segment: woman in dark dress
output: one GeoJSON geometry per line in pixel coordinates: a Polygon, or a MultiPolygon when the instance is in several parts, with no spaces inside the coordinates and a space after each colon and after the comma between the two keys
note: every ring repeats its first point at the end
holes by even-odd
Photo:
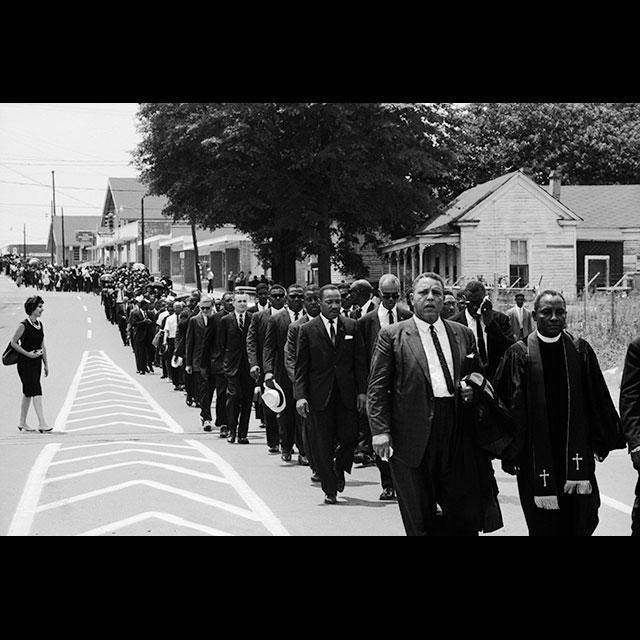
{"type": "Polygon", "coordinates": [[[27,426],[27,416],[32,400],[38,418],[39,424],[37,431],[45,433],[51,432],[52,428],[48,426],[44,417],[40,379],[43,365],[46,378],[49,374],[43,328],[40,318],[43,312],[44,300],[39,296],[34,296],[27,299],[24,306],[28,318],[20,324],[11,342],[12,347],[18,352],[19,356],[17,366],[23,387],[23,395],[20,421],[18,427],[20,431],[33,432],[37,430],[27,426]]]}

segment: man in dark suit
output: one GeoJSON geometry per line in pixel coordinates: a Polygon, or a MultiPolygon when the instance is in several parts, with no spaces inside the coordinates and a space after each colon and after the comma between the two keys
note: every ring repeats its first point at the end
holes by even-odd
{"type": "MultiPolygon", "coordinates": [[[[622,422],[622,429],[627,442],[635,470],[640,473],[640,338],[636,338],[629,346],[626,355],[620,389],[620,414],[622,422]]],[[[640,476],[635,491],[635,500],[632,512],[632,536],[636,537],[640,536],[640,476]]]]}
{"type": "MultiPolygon", "coordinates": [[[[284,307],[285,301],[285,288],[281,285],[275,284],[270,288],[265,284],[268,294],[268,298],[264,300],[262,305],[264,309],[253,314],[247,337],[247,351],[251,375],[257,385],[262,386],[263,382],[262,363],[267,326],[270,318],[284,307]]],[[[260,419],[265,421],[268,451],[275,454],[279,452],[279,429],[276,414],[259,399],[256,404],[256,418],[260,419]]]]}
{"type": "Polygon", "coordinates": [[[339,316],[342,301],[339,290],[333,285],[326,285],[320,289],[321,315],[303,325],[299,329],[294,391],[297,412],[304,418],[309,418],[312,456],[325,494],[325,504],[337,504],[337,492],[343,492],[345,484],[344,472],[350,473],[358,434],[357,412],[364,413],[366,405],[366,357],[364,343],[355,320],[339,316]],[[336,440],[339,444],[337,453],[335,446],[336,440]]]}
{"type": "Polygon", "coordinates": [[[441,504],[446,532],[451,535],[475,535],[481,529],[487,501],[496,497],[483,494],[478,479],[489,480],[491,463],[488,457],[476,456],[473,436],[460,421],[461,412],[473,398],[473,389],[460,380],[466,375],[481,370],[473,334],[469,328],[440,318],[444,297],[444,282],[438,274],[427,272],[419,275],[413,282],[415,317],[381,329],[374,352],[369,378],[367,404],[374,449],[383,459],[389,459],[406,535],[424,536],[437,534],[437,504],[441,504]]]}
{"type": "Polygon", "coordinates": [[[213,378],[210,372],[210,360],[206,358],[205,353],[206,336],[210,320],[213,303],[213,298],[207,294],[203,294],[199,302],[200,313],[190,318],[187,327],[185,351],[185,368],[187,373],[193,376],[195,395],[200,405],[200,414],[203,430],[209,433],[212,429],[211,405],[214,388],[213,378]]]}
{"type": "Polygon", "coordinates": [[[152,339],[152,334],[154,325],[154,321],[150,316],[148,308],[148,302],[145,298],[139,301],[138,308],[131,312],[131,324],[133,331],[133,345],[135,354],[137,373],[141,375],[145,375],[149,367],[148,356],[149,350],[148,345],[152,339]]]}
{"type": "MultiPolygon", "coordinates": [[[[304,291],[303,306],[305,313],[300,318],[289,325],[287,332],[287,339],[285,345],[285,369],[292,386],[295,384],[295,366],[297,358],[297,340],[300,326],[312,319],[317,317],[320,313],[320,305],[319,288],[317,284],[306,285],[304,291]]],[[[310,442],[309,426],[310,424],[308,419],[301,418],[302,422],[302,437],[305,453],[312,472],[311,481],[320,483],[320,478],[316,472],[310,442]]]]}
{"type": "MultiPolygon", "coordinates": [[[[379,293],[381,301],[381,305],[358,320],[358,325],[363,337],[366,353],[367,375],[369,372],[378,334],[381,328],[409,319],[413,315],[409,310],[398,307],[397,303],[400,297],[400,281],[394,274],[384,274],[379,281],[379,293]]],[[[383,460],[373,451],[371,431],[366,413],[358,419],[361,441],[363,450],[371,453],[380,473],[382,489],[380,500],[392,500],[396,498],[389,463],[383,460]]]]}
{"type": "Polygon", "coordinates": [[[292,450],[294,443],[299,451],[298,464],[308,465],[302,434],[302,419],[296,411],[292,385],[287,374],[285,364],[285,347],[289,325],[299,319],[303,314],[303,304],[304,290],[301,285],[293,284],[287,289],[286,304],[285,309],[281,312],[273,315],[270,319],[267,326],[263,356],[263,365],[266,386],[273,386],[269,381],[274,379],[283,390],[286,400],[286,407],[278,416],[282,461],[289,462],[292,458],[292,450]]]}
{"type": "MultiPolygon", "coordinates": [[[[270,305],[269,293],[270,291],[269,285],[266,282],[261,284],[258,280],[258,284],[256,286],[256,303],[252,306],[248,308],[248,312],[255,313],[266,310],[270,305]]],[[[278,308],[282,308],[281,306],[278,308]]]]}
{"type": "Polygon", "coordinates": [[[247,336],[252,314],[247,312],[248,302],[248,293],[234,292],[233,305],[235,310],[222,318],[219,326],[218,347],[223,363],[223,369],[227,382],[227,401],[226,405],[229,433],[227,441],[232,444],[236,442],[236,436],[239,444],[250,444],[247,437],[254,389],[254,383],[250,373],[246,344],[247,336]]]}
{"type": "Polygon", "coordinates": [[[509,318],[503,313],[492,309],[492,305],[486,294],[486,289],[480,281],[471,281],[465,287],[464,296],[466,300],[466,309],[449,318],[449,320],[459,323],[470,328],[474,335],[482,363],[485,368],[484,372],[489,382],[493,382],[498,366],[507,349],[515,342],[509,318]]]}
{"type": "Polygon", "coordinates": [[[368,313],[378,308],[378,306],[373,299],[374,288],[368,280],[364,279],[359,279],[352,283],[349,290],[349,299],[351,303],[350,313],[350,317],[357,320],[368,313]]]}
{"type": "Polygon", "coordinates": [[[223,366],[223,355],[219,350],[218,339],[222,318],[234,312],[233,293],[227,292],[221,298],[221,309],[212,315],[205,341],[205,358],[210,364],[210,370],[216,394],[215,406],[216,414],[215,426],[219,428],[219,438],[227,438],[229,434],[226,405],[227,401],[227,382],[223,366]]]}

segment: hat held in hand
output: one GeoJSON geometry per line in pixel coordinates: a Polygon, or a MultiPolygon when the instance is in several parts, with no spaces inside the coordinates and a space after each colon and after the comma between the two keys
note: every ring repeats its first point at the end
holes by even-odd
{"type": "Polygon", "coordinates": [[[280,385],[272,378],[273,388],[265,386],[265,389],[262,395],[262,401],[269,409],[275,413],[281,413],[286,407],[286,397],[280,385]]]}

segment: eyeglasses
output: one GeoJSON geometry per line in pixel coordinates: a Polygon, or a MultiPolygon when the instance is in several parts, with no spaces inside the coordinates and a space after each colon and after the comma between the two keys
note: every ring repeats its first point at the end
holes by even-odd
{"type": "Polygon", "coordinates": [[[289,294],[288,298],[289,297],[291,299],[303,299],[303,294],[289,294]]]}
{"type": "Polygon", "coordinates": [[[392,299],[396,300],[399,299],[400,295],[399,293],[381,293],[380,296],[384,299],[392,299]]]}
{"type": "Polygon", "coordinates": [[[271,297],[275,299],[281,299],[285,297],[285,294],[283,293],[281,294],[270,294],[270,298],[271,297]]]}

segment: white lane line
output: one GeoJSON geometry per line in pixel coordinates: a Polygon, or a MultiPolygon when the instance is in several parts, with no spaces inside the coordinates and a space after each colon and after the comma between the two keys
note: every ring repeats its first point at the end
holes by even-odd
{"type": "Polygon", "coordinates": [[[50,466],[54,466],[100,458],[129,453],[144,453],[173,458],[196,461],[206,464],[214,464],[213,461],[200,457],[186,455],[166,452],[148,449],[136,448],[131,448],[127,449],[120,449],[103,453],[89,455],[72,458],[68,458],[51,463],[50,466]]]}
{"type": "Polygon", "coordinates": [[[205,533],[212,536],[232,536],[233,534],[187,520],[183,518],[164,512],[146,512],[93,529],[77,535],[80,536],[99,536],[107,533],[111,533],[131,525],[151,519],[159,519],[175,525],[192,529],[205,533]]]}
{"type": "Polygon", "coordinates": [[[88,416],[71,420],[67,420],[67,424],[72,424],[82,422],[93,419],[98,418],[116,417],[125,416],[136,418],[143,418],[148,420],[152,420],[163,423],[164,421],[160,418],[144,415],[139,414],[141,413],[131,413],[122,411],[118,411],[113,413],[101,414],[97,416],[88,416]]]}
{"type": "Polygon", "coordinates": [[[223,458],[198,441],[192,440],[184,440],[189,444],[199,451],[206,457],[212,460],[223,474],[230,482],[234,488],[257,515],[258,518],[271,533],[276,536],[289,536],[289,533],[277,517],[249,486],[230,464],[226,462],[223,458]]]}
{"type": "Polygon", "coordinates": [[[45,479],[42,484],[49,484],[63,480],[67,480],[91,475],[105,471],[132,466],[149,466],[187,475],[224,484],[230,484],[229,480],[223,477],[196,471],[192,469],[174,465],[147,460],[136,460],[86,469],[80,471],[45,479]]]}
{"type": "Polygon", "coordinates": [[[56,419],[54,426],[54,431],[65,431],[65,423],[68,418],[70,412],[79,386],[84,367],[86,363],[88,355],[88,352],[85,351],[78,366],[76,373],[69,388],[65,401],[56,419]]]}
{"type": "Polygon", "coordinates": [[[87,307],[84,305],[83,304],[83,309],[86,313],[88,311],[87,307]]]}
{"type": "Polygon", "coordinates": [[[87,323],[90,324],[92,323],[92,319],[91,317],[87,317],[87,323]]]}
{"type": "Polygon", "coordinates": [[[92,338],[92,330],[88,330],[87,333],[87,338],[90,339],[92,338]]]}
{"type": "Polygon", "coordinates": [[[125,440],[123,441],[114,441],[68,446],[60,449],[60,452],[89,448],[110,446],[119,445],[132,445],[134,444],[140,446],[154,446],[168,448],[173,448],[191,450],[194,448],[186,445],[180,445],[141,441],[135,440],[125,440]]]}
{"type": "Polygon", "coordinates": [[[31,470],[29,475],[20,501],[9,528],[7,536],[27,536],[31,528],[44,483],[46,471],[61,445],[58,443],[46,445],[38,457],[31,470]]]}
{"type": "Polygon", "coordinates": [[[89,499],[98,496],[116,492],[125,489],[136,486],[146,486],[177,495],[208,506],[216,507],[247,519],[260,522],[260,518],[252,511],[239,507],[192,492],[181,489],[159,482],[148,480],[134,480],[85,493],[61,500],[38,506],[36,512],[40,512],[53,509],[89,499]]]}
{"type": "Polygon", "coordinates": [[[619,501],[602,494],[600,494],[601,502],[606,505],[617,510],[622,512],[628,515],[632,515],[632,507],[625,504],[619,501]]]}
{"type": "Polygon", "coordinates": [[[81,297],[80,296],[76,296],[78,300],[81,300],[81,297]]]}
{"type": "Polygon", "coordinates": [[[80,389],[83,393],[89,391],[94,391],[100,389],[104,389],[105,391],[109,388],[119,390],[128,390],[130,387],[130,385],[124,381],[120,381],[116,383],[111,382],[102,384],[98,380],[94,380],[90,382],[95,386],[84,387],[80,389]]]}

